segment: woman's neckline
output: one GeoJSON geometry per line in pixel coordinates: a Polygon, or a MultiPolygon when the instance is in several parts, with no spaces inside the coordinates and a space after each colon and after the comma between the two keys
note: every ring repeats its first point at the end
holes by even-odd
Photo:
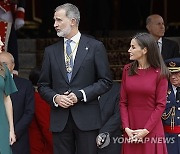
{"type": "Polygon", "coordinates": [[[138,70],[147,70],[151,68],[151,66],[147,66],[149,67],[141,68],[138,67],[138,70]]]}

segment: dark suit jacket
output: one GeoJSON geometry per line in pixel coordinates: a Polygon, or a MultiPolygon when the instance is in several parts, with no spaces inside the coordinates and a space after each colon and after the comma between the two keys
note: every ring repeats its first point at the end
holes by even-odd
{"type": "Polygon", "coordinates": [[[162,49],[161,53],[164,60],[177,57],[180,57],[180,55],[179,46],[177,42],[164,38],[162,38],[162,49]]]}
{"type": "Polygon", "coordinates": [[[105,48],[102,42],[96,40],[85,36],[86,35],[81,35],[74,63],[73,71],[70,83],[68,80],[65,66],[64,53],[64,40],[62,39],[58,42],[50,46],[45,49],[44,58],[40,78],[38,82],[39,87],[39,91],[42,97],[50,104],[52,108],[51,113],[51,130],[54,132],[59,132],[63,130],[66,124],[68,119],[69,112],[70,110],[76,124],[79,129],[87,131],[88,130],[92,130],[100,128],[101,124],[101,118],[98,97],[109,90],[112,84],[112,83],[107,56],[105,48]],[[59,107],[55,108],[53,101],[53,96],[58,93],[62,94],[69,89],[77,93],[78,90],[82,89],[85,91],[87,98],[87,102],[80,101],[73,106],[66,109],[59,107]]]}
{"type": "Polygon", "coordinates": [[[118,143],[118,139],[116,143],[114,143],[114,138],[122,137],[121,136],[121,127],[120,116],[119,107],[120,89],[120,85],[118,82],[114,82],[112,87],[108,92],[101,96],[99,101],[100,103],[101,112],[102,122],[102,126],[100,129],[99,133],[103,133],[108,132],[110,135],[111,142],[110,143],[108,146],[98,150],[98,154],[120,154],[121,146],[122,145],[118,143]]]}
{"type": "Polygon", "coordinates": [[[14,75],[13,79],[14,79],[18,91],[10,95],[13,105],[13,116],[15,128],[15,132],[17,140],[13,145],[12,148],[13,154],[28,154],[29,152],[29,141],[28,130],[29,124],[30,124],[33,117],[34,111],[34,92],[33,87],[30,81],[16,76],[14,75]]]}

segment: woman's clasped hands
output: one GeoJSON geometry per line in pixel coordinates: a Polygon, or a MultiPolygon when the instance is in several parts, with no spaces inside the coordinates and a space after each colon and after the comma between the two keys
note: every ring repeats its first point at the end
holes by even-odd
{"type": "Polygon", "coordinates": [[[146,129],[139,129],[133,130],[129,128],[125,128],[125,132],[126,132],[129,138],[128,139],[129,142],[132,143],[138,143],[143,142],[143,138],[150,132],[146,129]]]}

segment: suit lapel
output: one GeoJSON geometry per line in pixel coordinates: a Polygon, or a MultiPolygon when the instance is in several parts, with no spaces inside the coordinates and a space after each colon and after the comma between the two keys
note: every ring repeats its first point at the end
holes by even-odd
{"type": "Polygon", "coordinates": [[[13,79],[17,87],[18,83],[18,77],[15,75],[13,75],[13,79]]]}
{"type": "Polygon", "coordinates": [[[167,57],[168,52],[167,52],[169,47],[168,46],[168,41],[167,43],[166,39],[162,38],[162,49],[161,53],[163,58],[167,57]]]}
{"type": "Polygon", "coordinates": [[[89,47],[87,43],[87,40],[82,34],[80,40],[76,54],[76,57],[75,57],[73,70],[71,80],[72,81],[79,69],[85,57],[89,50],[89,47]]]}
{"type": "Polygon", "coordinates": [[[65,65],[64,52],[64,43],[63,39],[61,40],[59,40],[61,41],[57,43],[57,45],[54,50],[54,56],[60,69],[60,70],[62,73],[66,82],[69,83],[67,76],[65,65]]]}

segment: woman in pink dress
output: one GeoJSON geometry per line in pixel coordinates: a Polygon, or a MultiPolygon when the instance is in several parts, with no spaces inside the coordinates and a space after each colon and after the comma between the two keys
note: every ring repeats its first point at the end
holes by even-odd
{"type": "Polygon", "coordinates": [[[146,33],[139,33],[133,37],[131,41],[129,50],[128,51],[130,55],[130,60],[133,60],[133,62],[129,64],[125,65],[123,70],[122,83],[120,105],[121,117],[122,121],[122,125],[124,129],[124,138],[122,148],[122,154],[167,154],[167,151],[161,117],[166,105],[166,96],[167,92],[169,71],[165,65],[161,56],[157,45],[154,39],[150,34],[146,33]]]}

